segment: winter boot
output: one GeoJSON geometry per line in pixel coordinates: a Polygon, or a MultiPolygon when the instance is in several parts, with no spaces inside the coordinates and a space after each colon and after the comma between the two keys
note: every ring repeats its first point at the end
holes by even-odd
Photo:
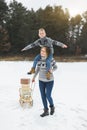
{"type": "Polygon", "coordinates": [[[32,66],[31,70],[26,74],[31,74],[35,73],[35,70],[32,66]]]}
{"type": "Polygon", "coordinates": [[[48,71],[46,74],[46,77],[49,81],[50,79],[51,73],[48,71]]]}
{"type": "Polygon", "coordinates": [[[55,107],[53,106],[51,107],[50,108],[50,115],[53,115],[55,111],[55,107]]]}
{"type": "Polygon", "coordinates": [[[49,110],[48,109],[44,109],[44,112],[39,116],[44,117],[49,115],[49,110]]]}

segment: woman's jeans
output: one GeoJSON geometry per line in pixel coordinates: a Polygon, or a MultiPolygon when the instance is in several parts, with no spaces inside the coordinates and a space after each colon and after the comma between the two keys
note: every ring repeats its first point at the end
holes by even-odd
{"type": "MultiPolygon", "coordinates": [[[[53,55],[51,53],[46,60],[47,69],[46,67],[47,72],[50,70],[51,66],[51,61],[53,57],[53,55]]],[[[37,62],[41,59],[41,55],[39,53],[34,59],[33,68],[37,68],[36,67],[37,62]]]]}
{"type": "Polygon", "coordinates": [[[47,102],[49,102],[50,107],[54,106],[53,100],[51,96],[52,91],[54,83],[54,81],[44,82],[39,80],[39,87],[41,95],[42,101],[44,108],[44,109],[48,109],[48,105],[47,102]]]}

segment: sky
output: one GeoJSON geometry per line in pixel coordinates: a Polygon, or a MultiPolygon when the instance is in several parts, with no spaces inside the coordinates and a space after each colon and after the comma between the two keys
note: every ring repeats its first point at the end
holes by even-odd
{"type": "MultiPolygon", "coordinates": [[[[22,3],[25,7],[29,9],[34,8],[32,9],[37,10],[41,7],[44,8],[48,5],[54,6],[57,5],[61,5],[64,9],[67,8],[68,8],[71,16],[75,16],[77,14],[81,14],[86,11],[87,11],[87,0],[69,0],[71,1],[67,0],[15,0],[22,3]]],[[[9,3],[9,2],[13,0],[7,0],[5,1],[9,3]]]]}

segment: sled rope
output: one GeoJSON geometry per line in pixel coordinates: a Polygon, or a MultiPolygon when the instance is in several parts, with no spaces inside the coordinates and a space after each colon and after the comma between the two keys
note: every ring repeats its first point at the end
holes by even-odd
{"type": "Polygon", "coordinates": [[[32,92],[32,96],[35,88],[35,82],[32,82],[31,86],[32,92]]]}

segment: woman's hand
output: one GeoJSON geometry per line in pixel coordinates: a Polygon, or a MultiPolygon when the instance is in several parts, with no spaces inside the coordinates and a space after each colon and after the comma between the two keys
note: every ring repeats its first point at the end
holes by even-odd
{"type": "Polygon", "coordinates": [[[32,82],[35,82],[35,79],[33,77],[32,82]]]}

